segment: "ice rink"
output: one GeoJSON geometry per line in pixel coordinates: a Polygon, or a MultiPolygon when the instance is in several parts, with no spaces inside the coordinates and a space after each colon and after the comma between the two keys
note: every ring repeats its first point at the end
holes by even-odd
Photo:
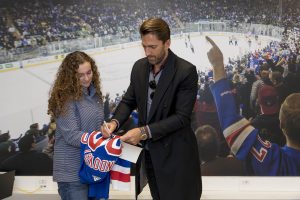
{"type": "MultiPolygon", "coordinates": [[[[24,69],[19,69],[3,72],[0,71],[0,92],[1,96],[0,101],[0,129],[3,133],[9,130],[12,138],[18,137],[22,133],[29,129],[29,125],[33,123],[38,122],[41,126],[49,122],[49,117],[47,114],[47,104],[50,88],[61,61],[61,60],[53,60],[46,63],[38,63],[34,65],[24,65],[24,69]]],[[[99,52],[95,51],[90,54],[96,61],[99,68],[101,77],[103,94],[109,92],[112,99],[117,93],[121,94],[128,88],[131,69],[135,61],[144,56],[144,52],[139,42],[126,48],[112,49],[106,48],[106,50],[99,52]]],[[[205,34],[193,33],[190,37],[190,41],[194,47],[194,54],[189,47],[185,46],[185,35],[173,37],[171,41],[171,49],[179,56],[194,64],[198,70],[203,71],[210,68],[206,53],[210,48],[210,44],[204,39],[205,34]]],[[[242,35],[237,35],[238,42],[238,46],[233,45],[229,45],[229,34],[209,34],[223,52],[225,64],[228,60],[228,57],[235,58],[244,54],[249,51],[262,48],[270,42],[271,38],[264,37],[259,39],[259,43],[252,38],[252,43],[250,47],[246,38],[242,35]]]]}

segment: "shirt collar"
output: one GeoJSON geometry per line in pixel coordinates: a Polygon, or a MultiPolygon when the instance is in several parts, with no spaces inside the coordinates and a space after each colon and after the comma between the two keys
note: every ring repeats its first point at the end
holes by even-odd
{"type": "Polygon", "coordinates": [[[89,96],[94,96],[94,95],[96,92],[95,87],[91,84],[88,88],[84,87],[82,89],[83,94],[89,96]]]}

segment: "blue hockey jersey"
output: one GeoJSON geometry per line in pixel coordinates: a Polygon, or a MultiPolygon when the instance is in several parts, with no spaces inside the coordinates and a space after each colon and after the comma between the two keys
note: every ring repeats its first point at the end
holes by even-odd
{"type": "Polygon", "coordinates": [[[94,131],[90,133],[84,133],[81,138],[81,165],[79,173],[80,181],[85,184],[89,184],[89,197],[103,198],[107,199],[109,195],[110,181],[112,184],[112,188],[122,190],[130,190],[130,162],[119,158],[122,152],[121,145],[120,137],[115,135],[112,136],[112,138],[103,138],[101,132],[97,131],[94,131]]]}
{"type": "Polygon", "coordinates": [[[258,130],[251,126],[248,120],[237,114],[237,112],[234,98],[227,79],[221,79],[211,86],[211,90],[213,94],[217,108],[220,124],[225,138],[232,151],[238,159],[246,161],[249,172],[255,175],[260,175],[264,176],[268,175],[273,176],[300,176],[300,151],[287,146],[281,147],[268,141],[263,141],[258,134],[258,130]]]}

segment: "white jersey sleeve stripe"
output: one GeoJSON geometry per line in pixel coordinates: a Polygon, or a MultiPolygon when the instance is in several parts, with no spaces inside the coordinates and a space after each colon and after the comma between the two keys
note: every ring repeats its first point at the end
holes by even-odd
{"type": "Polygon", "coordinates": [[[247,137],[254,129],[254,127],[250,126],[248,126],[242,130],[233,143],[231,147],[232,152],[236,155],[239,150],[241,146],[244,142],[247,137]]]}
{"type": "Polygon", "coordinates": [[[115,190],[128,191],[132,190],[131,189],[131,185],[126,182],[124,182],[116,180],[111,179],[111,188],[115,190]]]}
{"type": "Polygon", "coordinates": [[[236,122],[228,127],[223,131],[224,135],[225,139],[226,138],[236,131],[241,129],[250,123],[249,122],[247,119],[243,118],[242,119],[236,122]]]}
{"type": "Polygon", "coordinates": [[[117,164],[115,164],[112,169],[114,171],[120,172],[124,174],[130,174],[130,168],[121,166],[117,164]]]}

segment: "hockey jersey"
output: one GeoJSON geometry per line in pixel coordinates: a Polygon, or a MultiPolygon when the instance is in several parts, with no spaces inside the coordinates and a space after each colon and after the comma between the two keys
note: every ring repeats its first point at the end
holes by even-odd
{"type": "Polygon", "coordinates": [[[101,132],[97,131],[94,131],[90,133],[84,133],[81,138],[81,165],[79,175],[81,183],[88,184],[89,186],[89,197],[103,198],[108,199],[109,195],[110,183],[112,183],[112,188],[115,189],[129,191],[130,189],[130,162],[119,158],[122,152],[121,145],[120,137],[115,135],[110,138],[103,138],[101,132]]]}
{"type": "Polygon", "coordinates": [[[268,141],[263,141],[258,134],[258,130],[251,126],[248,120],[237,114],[234,97],[226,79],[221,79],[211,86],[211,90],[213,94],[217,108],[220,124],[225,138],[232,151],[239,160],[246,160],[248,169],[250,174],[264,176],[268,175],[273,176],[277,175],[280,176],[300,176],[300,151],[287,146],[281,147],[268,141]]]}

